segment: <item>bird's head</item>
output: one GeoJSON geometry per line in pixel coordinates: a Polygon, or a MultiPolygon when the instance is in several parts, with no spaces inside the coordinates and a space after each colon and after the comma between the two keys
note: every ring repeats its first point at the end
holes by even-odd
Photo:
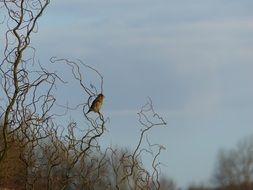
{"type": "Polygon", "coordinates": [[[106,97],[101,93],[96,97],[103,99],[106,97]]]}

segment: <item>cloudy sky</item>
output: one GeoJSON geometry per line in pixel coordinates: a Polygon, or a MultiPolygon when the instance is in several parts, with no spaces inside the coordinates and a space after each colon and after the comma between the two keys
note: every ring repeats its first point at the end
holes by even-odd
{"type": "MultiPolygon", "coordinates": [[[[102,141],[105,146],[112,144],[131,147],[138,136],[137,111],[146,101],[148,96],[152,98],[156,111],[164,117],[167,123],[166,127],[158,129],[152,132],[152,141],[163,144],[166,148],[159,159],[166,165],[163,169],[165,174],[173,178],[179,186],[185,186],[192,182],[204,182],[208,181],[213,172],[217,152],[220,147],[233,147],[239,139],[253,133],[253,84],[253,21],[252,0],[120,0],[109,0],[105,1],[97,0],[53,0],[39,22],[39,33],[33,36],[33,44],[37,49],[37,55],[40,60],[47,60],[52,56],[64,57],[74,59],[78,58],[98,69],[104,76],[104,88],[106,99],[103,109],[104,114],[111,118],[107,127],[108,131],[102,141]]],[[[71,98],[81,96],[78,94],[71,94],[71,98]]]]}

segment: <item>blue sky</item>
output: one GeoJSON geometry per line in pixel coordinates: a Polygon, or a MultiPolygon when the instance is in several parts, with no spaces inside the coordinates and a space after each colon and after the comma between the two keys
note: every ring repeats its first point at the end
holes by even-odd
{"type": "MultiPolygon", "coordinates": [[[[52,56],[63,57],[82,60],[98,69],[104,76],[106,100],[102,111],[110,118],[110,123],[107,127],[108,131],[102,141],[105,146],[112,144],[131,147],[138,135],[137,113],[139,109],[146,101],[148,96],[152,98],[156,111],[162,115],[167,122],[167,127],[158,129],[152,132],[151,139],[155,142],[163,144],[166,148],[160,157],[162,162],[167,166],[162,171],[174,179],[179,186],[185,186],[192,182],[206,182],[212,174],[217,153],[220,147],[233,147],[239,139],[253,133],[253,88],[252,84],[253,78],[253,23],[252,0],[155,0],[110,0],[106,1],[92,0],[54,0],[39,21],[39,33],[33,36],[33,44],[37,49],[37,58],[46,61],[52,56]]],[[[80,94],[69,94],[70,91],[66,90],[66,98],[71,97],[80,98],[80,94]]]]}

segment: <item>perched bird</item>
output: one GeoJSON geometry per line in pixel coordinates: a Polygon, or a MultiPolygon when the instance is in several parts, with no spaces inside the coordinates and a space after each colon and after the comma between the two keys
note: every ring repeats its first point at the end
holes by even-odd
{"type": "Polygon", "coordinates": [[[86,114],[87,114],[91,111],[98,113],[101,113],[99,112],[103,103],[104,96],[101,92],[95,99],[92,103],[91,106],[86,114]]]}

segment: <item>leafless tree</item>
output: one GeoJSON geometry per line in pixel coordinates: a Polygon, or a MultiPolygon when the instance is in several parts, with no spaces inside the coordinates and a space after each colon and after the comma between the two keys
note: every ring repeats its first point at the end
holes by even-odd
{"type": "Polygon", "coordinates": [[[173,180],[169,179],[166,177],[161,177],[160,180],[160,190],[175,190],[177,189],[176,186],[175,182],[173,180]]]}
{"type": "Polygon", "coordinates": [[[239,142],[237,146],[233,149],[229,150],[220,150],[217,161],[217,166],[216,166],[214,178],[219,187],[223,189],[233,189],[237,190],[241,189],[248,190],[253,189],[253,140],[252,136],[246,138],[239,142]]]}
{"type": "Polygon", "coordinates": [[[105,127],[108,120],[102,112],[86,114],[97,95],[103,92],[103,77],[99,71],[79,60],[74,61],[69,59],[53,57],[46,63],[41,63],[35,59],[36,51],[31,42],[32,35],[38,32],[38,21],[51,1],[47,0],[0,0],[0,22],[2,29],[6,29],[4,36],[3,50],[1,57],[0,73],[1,81],[0,107],[1,111],[0,150],[0,188],[29,189],[114,189],[140,189],[155,190],[162,189],[164,183],[160,184],[160,167],[159,156],[164,147],[158,144],[151,143],[148,137],[149,131],[157,127],[166,125],[165,121],[154,110],[151,99],[142,107],[139,113],[140,135],[133,151],[109,147],[104,150],[99,146],[99,140],[105,132],[105,127]],[[77,86],[79,92],[84,98],[77,102],[72,101],[62,103],[57,95],[57,88],[62,88],[69,85],[69,80],[77,86]],[[60,73],[48,69],[47,65],[57,65],[66,69],[72,77],[70,80],[60,73]],[[63,123],[58,121],[74,112],[81,113],[78,121],[73,120],[63,123]],[[95,84],[89,84],[85,74],[89,70],[99,81],[95,84]],[[148,155],[150,155],[151,171],[146,169],[142,162],[143,157],[148,155]]]}

